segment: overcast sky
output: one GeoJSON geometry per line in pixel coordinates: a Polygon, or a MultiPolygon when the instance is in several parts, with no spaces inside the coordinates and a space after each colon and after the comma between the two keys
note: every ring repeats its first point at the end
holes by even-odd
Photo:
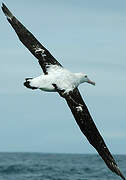
{"type": "MultiPolygon", "coordinates": [[[[61,1],[57,0],[40,0],[32,1],[30,0],[14,1],[5,0],[4,2],[17,18],[28,28],[62,65],[74,72],[86,72],[90,78],[96,82],[95,87],[85,83],[80,86],[80,90],[83,97],[96,124],[111,152],[117,154],[126,154],[126,144],[126,7],[126,1],[108,0],[104,1],[98,0],[65,0],[61,1]]],[[[1,85],[0,90],[0,151],[19,152],[49,152],[82,153],[97,153],[94,149],[88,142],[79,129],[66,103],[58,94],[42,92],[38,90],[34,91],[27,89],[22,85],[26,77],[35,77],[41,74],[41,69],[38,64],[37,61],[21,43],[18,39],[14,31],[6,19],[2,11],[0,13],[1,24],[0,27],[1,31],[0,36],[0,81],[1,85]]]]}

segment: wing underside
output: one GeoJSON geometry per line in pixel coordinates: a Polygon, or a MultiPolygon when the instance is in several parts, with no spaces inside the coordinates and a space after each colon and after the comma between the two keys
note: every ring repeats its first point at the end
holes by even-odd
{"type": "Polygon", "coordinates": [[[42,68],[44,73],[47,74],[47,69],[48,65],[57,65],[61,66],[61,65],[51,54],[39,41],[35,38],[31,32],[27,30],[23,24],[14,16],[13,15],[7,7],[3,4],[2,5],[2,9],[7,18],[7,19],[15,31],[20,40],[38,60],[41,67],[42,68]]]}
{"type": "Polygon", "coordinates": [[[120,171],[114,159],[106,145],[95,124],[88,110],[86,105],[83,100],[78,89],[76,88],[68,95],[65,98],[69,107],[70,107],[72,113],[79,127],[82,132],[86,137],[90,143],[97,151],[104,161],[108,167],[109,168],[114,172],[125,180],[125,178],[120,171]]]}

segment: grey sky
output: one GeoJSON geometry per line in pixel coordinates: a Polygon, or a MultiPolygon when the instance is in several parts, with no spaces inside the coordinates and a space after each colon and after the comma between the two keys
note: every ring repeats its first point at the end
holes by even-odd
{"type": "MultiPolygon", "coordinates": [[[[57,58],[64,66],[74,72],[81,71],[87,73],[90,78],[96,82],[96,86],[94,87],[88,84],[82,84],[79,88],[96,124],[112,153],[125,153],[126,145],[126,69],[126,13],[125,9],[126,5],[126,1],[122,0],[121,1],[111,0],[102,1],[84,0],[79,1],[75,0],[65,1],[52,0],[39,0],[35,1],[25,0],[19,1],[13,0],[12,2],[5,0],[4,2],[21,22],[30,30],[45,47],[49,49],[53,56],[57,58]]],[[[1,10],[0,16],[1,22],[1,31],[0,35],[1,43],[0,50],[1,54],[0,67],[0,80],[1,84],[0,93],[0,109],[1,113],[0,124],[0,140],[1,144],[0,151],[31,151],[50,152],[95,153],[95,151],[87,141],[80,131],[73,117],[64,100],[54,93],[46,93],[38,91],[32,91],[23,87],[23,82],[26,77],[34,77],[40,75],[41,69],[36,60],[25,47],[21,44],[12,28],[7,21],[1,10]]]]}

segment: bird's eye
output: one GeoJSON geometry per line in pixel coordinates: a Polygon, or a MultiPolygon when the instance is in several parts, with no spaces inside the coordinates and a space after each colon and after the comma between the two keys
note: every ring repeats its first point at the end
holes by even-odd
{"type": "Polygon", "coordinates": [[[87,78],[87,75],[85,75],[85,78],[87,78]]]}

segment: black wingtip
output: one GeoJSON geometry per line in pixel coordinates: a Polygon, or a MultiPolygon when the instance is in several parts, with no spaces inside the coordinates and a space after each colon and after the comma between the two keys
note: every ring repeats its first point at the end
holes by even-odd
{"type": "Polygon", "coordinates": [[[13,17],[13,15],[10,11],[6,6],[3,2],[1,7],[3,11],[7,18],[8,19],[10,19],[10,21],[13,17]]]}
{"type": "Polygon", "coordinates": [[[123,180],[126,180],[126,179],[121,172],[118,166],[116,164],[115,169],[115,173],[120,176],[123,180]]]}
{"type": "Polygon", "coordinates": [[[4,13],[4,9],[5,5],[2,1],[2,6],[1,7],[4,13]]]}
{"type": "Polygon", "coordinates": [[[2,6],[1,7],[5,6],[5,5],[2,1],[2,6]]]}

